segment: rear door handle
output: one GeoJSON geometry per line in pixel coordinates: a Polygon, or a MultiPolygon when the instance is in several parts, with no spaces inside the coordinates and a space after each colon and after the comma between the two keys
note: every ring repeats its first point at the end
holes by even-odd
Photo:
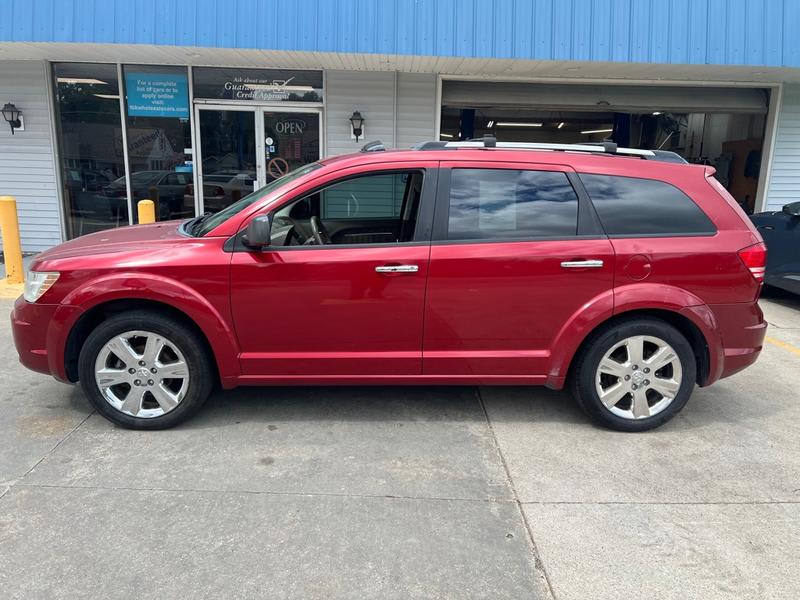
{"type": "Polygon", "coordinates": [[[385,265],[375,267],[375,271],[378,273],[415,273],[419,271],[419,265],[385,265]]]}
{"type": "Polygon", "coordinates": [[[604,264],[603,260],[575,260],[571,261],[565,261],[561,262],[561,268],[601,268],[604,264]]]}

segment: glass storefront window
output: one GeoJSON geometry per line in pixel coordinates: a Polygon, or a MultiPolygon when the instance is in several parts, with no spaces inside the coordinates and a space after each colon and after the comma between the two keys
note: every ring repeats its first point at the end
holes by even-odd
{"type": "Polygon", "coordinates": [[[131,188],[134,204],[143,199],[151,199],[155,203],[156,217],[159,221],[192,217],[195,211],[192,167],[190,113],[188,89],[188,75],[186,67],[168,67],[125,65],[123,69],[125,84],[128,154],[131,188]]]}
{"type": "Polygon", "coordinates": [[[256,179],[256,134],[254,118],[254,112],[238,110],[204,110],[199,111],[200,142],[202,159],[202,170],[201,175],[204,212],[217,212],[253,192],[256,179]]]}
{"type": "Polygon", "coordinates": [[[67,235],[69,239],[88,233],[128,224],[128,203],[125,176],[117,72],[116,65],[95,64],[59,63],[54,65],[57,120],[67,235]]]}

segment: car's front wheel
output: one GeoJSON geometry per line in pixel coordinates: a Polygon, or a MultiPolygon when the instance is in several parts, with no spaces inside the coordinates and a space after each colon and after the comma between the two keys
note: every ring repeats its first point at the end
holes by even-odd
{"type": "Polygon", "coordinates": [[[94,407],[109,420],[126,428],[139,429],[161,429],[171,427],[191,416],[205,401],[210,393],[213,383],[212,371],[208,354],[202,340],[193,330],[177,320],[156,312],[144,311],[133,311],[116,315],[104,321],[89,335],[82,348],[79,359],[79,372],[81,385],[94,407]]]}
{"type": "Polygon", "coordinates": [[[693,349],[682,333],[670,324],[656,318],[636,318],[607,326],[597,332],[588,340],[577,359],[572,376],[572,392],[579,404],[589,416],[602,425],[621,431],[643,431],[657,427],[668,421],[683,408],[692,393],[696,378],[696,363],[693,349]]]}

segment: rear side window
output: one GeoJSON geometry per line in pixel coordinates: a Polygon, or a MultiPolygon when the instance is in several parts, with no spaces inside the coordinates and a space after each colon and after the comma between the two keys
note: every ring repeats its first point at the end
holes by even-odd
{"type": "Polygon", "coordinates": [[[580,178],[584,184],[607,234],[622,236],[712,234],[716,232],[715,226],[691,198],[674,186],[665,182],[655,180],[616,176],[580,174],[580,178]]]}
{"type": "Polygon", "coordinates": [[[452,240],[560,237],[575,236],[577,230],[578,198],[565,173],[546,171],[491,169],[459,169],[452,169],[448,223],[448,239],[452,240]]]}

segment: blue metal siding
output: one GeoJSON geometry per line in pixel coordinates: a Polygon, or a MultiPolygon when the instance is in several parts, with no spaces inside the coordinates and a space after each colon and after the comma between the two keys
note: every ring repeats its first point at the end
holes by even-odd
{"type": "Polygon", "coordinates": [[[0,0],[0,41],[124,43],[281,50],[548,60],[574,60],[800,67],[800,1],[796,0],[0,0]]]}

